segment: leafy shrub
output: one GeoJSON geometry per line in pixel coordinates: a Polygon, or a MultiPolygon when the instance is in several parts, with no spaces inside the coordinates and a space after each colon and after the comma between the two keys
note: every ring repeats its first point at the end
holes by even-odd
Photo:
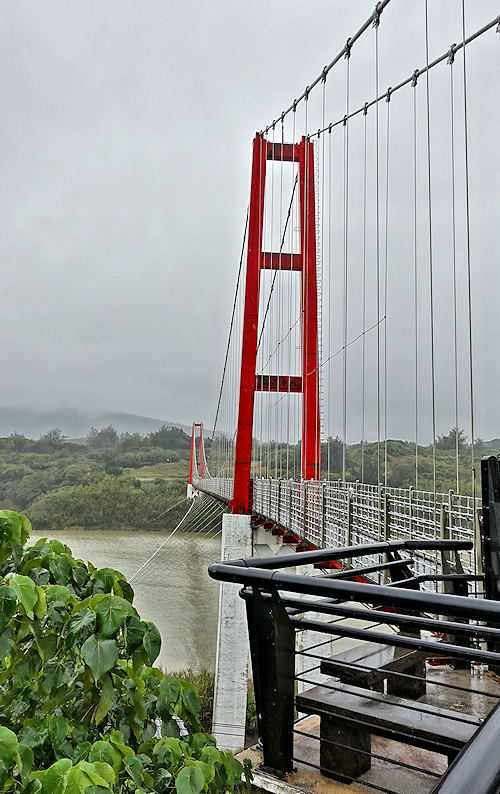
{"type": "Polygon", "coordinates": [[[27,794],[105,794],[115,792],[196,794],[238,791],[251,782],[242,783],[243,767],[229,754],[217,750],[214,738],[201,732],[199,698],[194,684],[171,677],[152,667],[160,651],[161,638],[155,625],[141,620],[133,605],[133,590],[120,572],[110,568],[98,569],[72,557],[70,549],[57,540],[40,539],[32,548],[25,545],[31,528],[26,517],[4,509],[0,513],[0,791],[27,794]]]}
{"type": "Polygon", "coordinates": [[[27,511],[30,518],[42,531],[64,529],[68,526],[79,526],[91,529],[109,529],[126,527],[147,528],[172,528],[178,523],[184,511],[184,505],[168,510],[185,495],[185,483],[171,481],[162,481],[137,485],[137,481],[130,477],[116,477],[108,475],[96,480],[90,480],[83,484],[65,487],[44,494],[35,500],[27,511]],[[160,514],[164,514],[161,521],[157,520],[160,514]]]}
{"type": "MultiPolygon", "coordinates": [[[[203,732],[210,732],[212,723],[215,676],[214,672],[204,668],[197,670],[190,668],[180,670],[171,672],[170,675],[190,682],[196,687],[201,705],[199,717],[203,732]]],[[[247,734],[252,735],[257,732],[257,717],[255,696],[253,683],[250,679],[247,686],[246,731],[247,734]]]]}

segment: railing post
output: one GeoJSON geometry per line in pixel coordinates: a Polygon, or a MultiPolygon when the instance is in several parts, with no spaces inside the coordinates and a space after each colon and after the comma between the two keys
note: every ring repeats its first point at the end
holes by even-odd
{"type": "Polygon", "coordinates": [[[301,482],[301,493],[302,501],[301,505],[302,519],[302,534],[301,532],[302,537],[305,537],[306,525],[307,507],[306,503],[307,491],[307,485],[306,481],[302,479],[301,482]]]}
{"type": "MultiPolygon", "coordinates": [[[[352,543],[353,515],[353,506],[352,495],[350,489],[347,492],[347,504],[346,517],[347,521],[346,530],[346,545],[351,547],[352,543]]],[[[352,565],[352,559],[348,558],[346,562],[350,568],[352,565]]]]}
{"type": "Polygon", "coordinates": [[[410,486],[409,491],[409,537],[411,538],[413,535],[413,500],[414,490],[413,486],[410,486]]]}
{"type": "Polygon", "coordinates": [[[383,518],[382,498],[384,493],[383,487],[381,483],[379,483],[378,488],[378,539],[380,542],[383,538],[382,532],[383,518]]]}
{"type": "Polygon", "coordinates": [[[352,506],[352,496],[350,490],[348,490],[347,493],[346,524],[346,545],[348,546],[352,545],[352,506]]]}
{"type": "Polygon", "coordinates": [[[294,677],[295,673],[295,631],[278,596],[274,592],[271,598],[264,598],[259,589],[253,588],[252,594],[246,598],[250,648],[257,711],[259,734],[263,746],[264,766],[283,774],[292,770],[293,766],[294,677]]]}
{"type": "Polygon", "coordinates": [[[325,494],[326,490],[324,481],[320,483],[321,493],[321,540],[322,548],[326,548],[326,496],[325,494]]]}
{"type": "Polygon", "coordinates": [[[484,561],[486,599],[500,600],[500,462],[495,456],[482,457],[481,464],[482,496],[483,528],[482,539],[482,553],[484,561]]]}
{"type": "MultiPolygon", "coordinates": [[[[389,541],[390,539],[390,498],[388,493],[384,491],[384,540],[389,541]]],[[[387,583],[389,579],[388,571],[384,571],[383,582],[387,583]]]]}

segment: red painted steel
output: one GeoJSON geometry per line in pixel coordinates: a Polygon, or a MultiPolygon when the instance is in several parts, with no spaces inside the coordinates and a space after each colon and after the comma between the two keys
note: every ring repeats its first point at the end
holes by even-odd
{"type": "Polygon", "coordinates": [[[251,457],[254,398],[255,391],[292,391],[291,385],[297,386],[298,378],[293,376],[256,376],[256,368],[260,271],[263,267],[301,272],[302,356],[302,375],[299,388],[303,391],[302,410],[302,478],[318,480],[320,472],[320,427],[319,408],[317,287],[314,170],[314,151],[312,143],[303,138],[300,144],[271,144],[258,135],[253,140],[253,149],[244,316],[243,327],[239,411],[236,441],[232,507],[232,513],[251,513],[251,457]],[[301,254],[282,254],[262,251],[262,241],[266,164],[267,159],[299,162],[301,237],[301,254]]]}
{"type": "Polygon", "coordinates": [[[320,432],[318,350],[318,310],[317,287],[315,206],[314,173],[314,148],[312,143],[303,137],[298,147],[299,162],[301,236],[301,249],[303,258],[302,287],[302,367],[303,389],[302,428],[302,477],[307,480],[320,478],[320,432]]]}
{"type": "Polygon", "coordinates": [[[303,265],[302,255],[300,254],[264,252],[262,258],[262,269],[268,269],[286,271],[302,271],[303,265]]]}
{"type": "Polygon", "coordinates": [[[199,477],[203,476],[203,423],[193,423],[192,427],[191,450],[190,468],[189,477],[189,484],[192,484],[192,480],[194,467],[194,463],[196,462],[196,447],[198,446],[199,453],[198,458],[200,462],[198,469],[199,477]],[[198,444],[196,442],[196,428],[200,428],[200,438],[198,444]]]}
{"type": "Polygon", "coordinates": [[[294,144],[276,143],[267,142],[266,156],[268,160],[271,160],[287,162],[297,162],[299,158],[298,157],[297,148],[294,144]]]}
{"type": "Polygon", "coordinates": [[[262,251],[262,235],[266,165],[266,141],[257,134],[253,142],[253,153],[248,233],[247,264],[243,329],[238,423],[236,440],[232,508],[233,513],[251,513],[250,491],[251,487],[250,476],[253,420],[258,323],[259,292],[262,251]]]}
{"type": "Polygon", "coordinates": [[[272,392],[301,393],[302,391],[302,378],[299,376],[256,375],[255,386],[256,391],[272,392]]]}
{"type": "Polygon", "coordinates": [[[200,429],[199,444],[199,463],[200,461],[199,470],[200,477],[203,477],[204,450],[203,435],[203,423],[201,423],[198,425],[200,429]]]}
{"type": "Polygon", "coordinates": [[[192,427],[191,450],[190,467],[188,484],[192,485],[193,465],[194,460],[195,444],[195,424],[193,423],[192,427]]]}

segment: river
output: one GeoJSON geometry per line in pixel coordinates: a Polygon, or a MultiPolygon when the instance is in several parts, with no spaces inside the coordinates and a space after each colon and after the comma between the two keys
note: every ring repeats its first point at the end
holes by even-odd
{"type": "MultiPolygon", "coordinates": [[[[170,671],[188,667],[214,669],[218,610],[219,584],[210,579],[207,572],[208,564],[221,558],[221,535],[215,538],[198,533],[185,533],[177,532],[164,546],[154,559],[131,583],[135,592],[134,604],[142,619],[153,621],[159,628],[162,638],[162,649],[156,663],[170,671]]],[[[74,556],[90,562],[97,567],[110,567],[119,570],[128,578],[132,577],[167,537],[167,533],[147,531],[99,531],[69,530],[52,535],[70,547],[74,556]]],[[[47,533],[33,531],[31,536],[34,542],[47,533]]]]}

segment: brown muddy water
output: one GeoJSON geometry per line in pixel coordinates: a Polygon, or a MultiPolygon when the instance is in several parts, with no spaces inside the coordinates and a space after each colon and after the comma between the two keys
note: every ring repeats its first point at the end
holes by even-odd
{"type": "MultiPolygon", "coordinates": [[[[207,566],[221,557],[221,534],[214,538],[200,533],[177,533],[170,538],[151,562],[131,583],[135,593],[134,604],[142,619],[153,621],[159,628],[162,638],[162,648],[156,664],[172,671],[185,667],[214,669],[218,610],[219,585],[208,577],[207,566]]],[[[52,535],[70,547],[74,556],[90,562],[97,567],[110,567],[118,570],[130,579],[168,536],[167,532],[135,530],[125,531],[103,531],[69,530],[52,535]]],[[[31,536],[34,542],[47,533],[33,531],[31,536]]]]}

